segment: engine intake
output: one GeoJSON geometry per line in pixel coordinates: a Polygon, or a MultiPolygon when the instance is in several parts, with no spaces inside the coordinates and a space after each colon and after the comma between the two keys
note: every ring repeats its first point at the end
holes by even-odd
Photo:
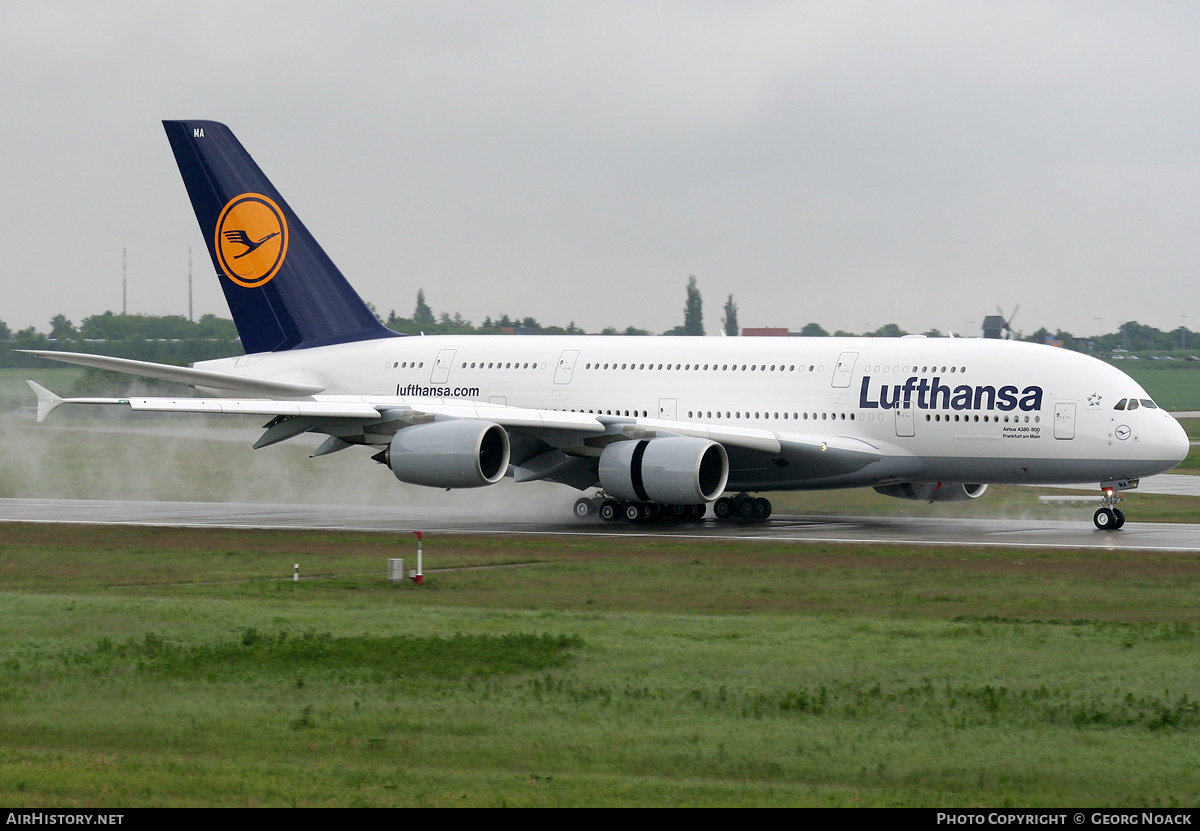
{"type": "Polygon", "coordinates": [[[380,460],[389,466],[399,481],[432,487],[453,488],[478,487],[493,484],[504,476],[509,465],[510,449],[508,434],[501,426],[494,423],[469,420],[448,420],[407,427],[396,432],[380,460]]]}
{"type": "Polygon", "coordinates": [[[882,495],[905,499],[933,502],[952,502],[976,499],[983,495],[987,488],[987,484],[935,483],[903,483],[895,485],[879,486],[873,489],[882,495]]]}
{"type": "Polygon", "coordinates": [[[713,502],[724,490],[728,479],[729,465],[725,448],[715,441],[690,437],[666,437],[643,440],[617,442],[604,448],[599,463],[599,477],[602,488],[609,494],[624,499],[675,505],[692,505],[713,502]]]}

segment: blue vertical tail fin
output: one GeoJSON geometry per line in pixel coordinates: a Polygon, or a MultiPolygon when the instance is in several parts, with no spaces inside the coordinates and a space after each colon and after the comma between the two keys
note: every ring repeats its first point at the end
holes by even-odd
{"type": "Polygon", "coordinates": [[[387,337],[398,336],[383,326],[310,234],[230,130],[222,124],[209,121],[164,121],[164,126],[246,353],[268,352],[387,337]]]}

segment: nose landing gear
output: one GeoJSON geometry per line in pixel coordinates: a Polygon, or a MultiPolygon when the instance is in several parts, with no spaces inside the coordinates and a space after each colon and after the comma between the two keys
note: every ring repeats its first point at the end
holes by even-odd
{"type": "Polygon", "coordinates": [[[1093,517],[1094,523],[1099,530],[1119,530],[1123,525],[1125,521],[1125,515],[1120,509],[1100,508],[1095,513],[1093,517]]]}
{"type": "Polygon", "coordinates": [[[1119,490],[1136,488],[1139,483],[1138,479],[1108,481],[1101,483],[1102,498],[1099,503],[1100,507],[1093,515],[1093,521],[1098,530],[1119,530],[1124,525],[1126,518],[1124,512],[1115,507],[1124,499],[1119,494],[1119,490]]]}

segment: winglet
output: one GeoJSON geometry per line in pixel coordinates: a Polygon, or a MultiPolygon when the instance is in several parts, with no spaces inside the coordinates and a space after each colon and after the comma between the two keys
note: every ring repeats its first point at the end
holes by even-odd
{"type": "Polygon", "coordinates": [[[61,404],[64,403],[64,399],[36,383],[30,380],[26,382],[38,397],[37,423],[43,422],[48,415],[61,404]]]}

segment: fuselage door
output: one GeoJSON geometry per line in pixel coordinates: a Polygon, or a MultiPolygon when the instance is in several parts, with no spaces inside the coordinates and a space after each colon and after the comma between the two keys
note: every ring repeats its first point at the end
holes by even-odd
{"type": "Polygon", "coordinates": [[[431,375],[431,383],[436,384],[443,384],[447,382],[449,373],[456,353],[456,349],[441,349],[435,360],[431,375]]]}
{"type": "Polygon", "coordinates": [[[1054,439],[1067,440],[1074,439],[1075,433],[1076,402],[1057,402],[1055,406],[1054,425],[1054,439]]]}
{"type": "Polygon", "coordinates": [[[664,398],[659,400],[659,407],[658,418],[666,420],[677,420],[677,399],[668,399],[664,398]]]}
{"type": "Polygon", "coordinates": [[[896,435],[899,437],[915,437],[915,427],[914,412],[912,406],[912,402],[908,400],[901,400],[895,410],[896,416],[896,435]]]}
{"type": "Polygon", "coordinates": [[[572,349],[562,351],[554,376],[554,384],[568,384],[571,382],[573,370],[581,350],[572,349]]]}
{"type": "Polygon", "coordinates": [[[847,388],[850,386],[855,364],[859,353],[855,352],[844,352],[839,357],[832,376],[832,388],[847,388]]]}

